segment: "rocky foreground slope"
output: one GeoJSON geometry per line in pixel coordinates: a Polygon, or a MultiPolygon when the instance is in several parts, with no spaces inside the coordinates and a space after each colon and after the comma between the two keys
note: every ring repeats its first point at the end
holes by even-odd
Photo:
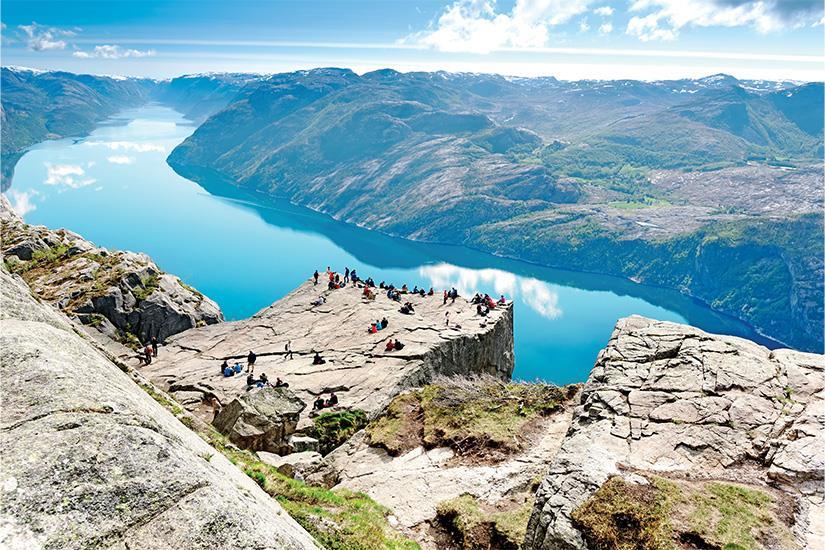
{"type": "MultiPolygon", "coordinates": [[[[246,374],[225,378],[220,368],[223,361],[245,363],[249,350],[256,353],[255,377],[264,372],[273,383],[279,377],[290,384],[289,389],[309,405],[318,397],[335,391],[341,407],[377,413],[400,391],[425,384],[436,375],[488,374],[509,380],[514,366],[512,305],[495,308],[487,318],[476,315],[476,309],[463,298],[444,304],[441,296],[403,295],[402,300],[413,302],[415,314],[400,314],[400,303],[391,300],[379,290],[375,300],[366,300],[362,294],[362,288],[349,286],[335,291],[309,281],[282,299],[249,319],[191,329],[169,339],[157,360],[143,370],[148,377],[171,392],[185,406],[212,421],[214,397],[224,406],[246,391],[246,374]],[[368,333],[370,324],[387,317],[389,326],[375,334],[368,333]],[[402,350],[384,351],[389,338],[406,344],[402,350]],[[315,351],[322,355],[326,364],[313,365],[315,351]],[[285,352],[286,343],[291,344],[292,357],[285,352]],[[314,305],[319,299],[326,300],[321,305],[314,305]]],[[[311,410],[309,406],[303,413],[304,419],[311,410]]]]}
{"type": "Polygon", "coordinates": [[[65,317],[35,299],[21,279],[0,268],[0,375],[3,391],[3,404],[0,416],[0,444],[2,459],[0,514],[0,546],[11,549],[52,548],[317,548],[312,538],[259,486],[169,413],[79,334],[65,317]]]}
{"type": "Polygon", "coordinates": [[[57,307],[74,319],[112,339],[136,348],[155,337],[162,341],[172,335],[192,327],[220,322],[224,318],[217,304],[183,282],[176,276],[165,273],[145,254],[101,248],[70,231],[26,224],[12,209],[4,195],[0,199],[0,226],[2,230],[2,251],[5,264],[10,271],[21,276],[38,297],[57,307]]]}
{"type": "Polygon", "coordinates": [[[635,547],[655,548],[676,542],[706,548],[722,547],[719,509],[727,502],[736,506],[755,505],[753,526],[738,516],[746,546],[777,548],[821,548],[825,541],[825,488],[825,357],[788,350],[771,351],[744,339],[711,335],[689,326],[634,317],[620,320],[606,348],[602,351],[585,386],[569,430],[538,492],[524,546],[539,549],[582,549],[617,543],[612,534],[617,532],[635,547]],[[715,481],[737,482],[740,486],[713,485],[715,481]]]}

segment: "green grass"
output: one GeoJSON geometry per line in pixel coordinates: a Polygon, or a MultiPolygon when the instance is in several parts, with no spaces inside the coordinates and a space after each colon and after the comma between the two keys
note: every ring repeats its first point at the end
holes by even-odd
{"type": "Polygon", "coordinates": [[[527,525],[532,511],[533,503],[532,496],[508,510],[485,510],[475,497],[465,493],[453,499],[440,503],[437,507],[437,518],[464,549],[501,548],[520,548],[525,537],[527,525]]]}
{"type": "Polygon", "coordinates": [[[326,454],[343,443],[367,424],[366,412],[356,409],[351,409],[337,412],[326,412],[316,416],[313,420],[312,436],[319,440],[320,453],[326,454]]]}
{"type": "MultiPolygon", "coordinates": [[[[236,447],[210,425],[197,422],[178,404],[148,384],[139,384],[142,389],[258,484],[262,489],[279,502],[286,512],[311,534],[322,547],[331,550],[414,550],[418,548],[417,543],[403,536],[389,525],[387,518],[390,511],[362,493],[342,489],[332,490],[312,485],[284,476],[274,468],[260,461],[254,453],[236,447]]],[[[204,460],[211,461],[214,455],[201,455],[204,460]]]]}
{"type": "Polygon", "coordinates": [[[159,276],[156,274],[152,274],[141,279],[141,286],[137,288],[132,289],[132,293],[138,301],[142,301],[146,299],[159,288],[159,276]]]}
{"type": "Polygon", "coordinates": [[[681,547],[684,540],[701,541],[701,547],[729,549],[756,549],[765,547],[766,536],[770,538],[772,548],[794,548],[793,537],[788,526],[778,519],[779,509],[776,500],[767,492],[733,483],[668,480],[654,476],[647,476],[650,485],[627,483],[619,477],[611,478],[583,504],[570,514],[574,524],[579,529],[592,549],[639,550],[655,550],[681,547]]]}
{"type": "Polygon", "coordinates": [[[451,447],[459,454],[487,454],[492,448],[506,453],[522,449],[524,432],[531,421],[559,410],[575,393],[577,386],[561,388],[547,384],[503,382],[494,378],[485,377],[471,380],[446,378],[435,383],[396,397],[390,404],[386,413],[366,427],[372,445],[385,448],[392,454],[399,454],[420,445],[427,448],[451,447]]]}

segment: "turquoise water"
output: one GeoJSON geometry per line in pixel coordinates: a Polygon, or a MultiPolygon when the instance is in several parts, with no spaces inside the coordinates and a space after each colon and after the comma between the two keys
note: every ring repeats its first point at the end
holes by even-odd
{"type": "Polygon", "coordinates": [[[43,143],[26,153],[18,163],[8,197],[29,223],[70,229],[103,246],[149,253],[162,269],[175,274],[218,302],[228,319],[244,318],[273,303],[311,275],[313,270],[355,268],[361,277],[440,289],[454,285],[465,295],[480,291],[515,299],[516,377],[525,380],[541,379],[561,384],[586,380],[599,350],[606,344],[617,318],[633,314],[693,324],[708,331],[739,335],[764,342],[745,325],[718,314],[674,292],[641,286],[615,278],[561,271],[503,259],[463,248],[412,243],[342,224],[320,214],[282,202],[249,196],[219,182],[204,182],[206,188],[178,175],[164,162],[170,151],[195,129],[174,110],[154,105],[122,113],[82,139],[65,139],[43,143]]]}

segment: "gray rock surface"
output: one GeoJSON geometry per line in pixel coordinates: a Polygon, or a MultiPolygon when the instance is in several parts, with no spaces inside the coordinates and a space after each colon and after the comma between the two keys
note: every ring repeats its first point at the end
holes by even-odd
{"type": "Polygon", "coordinates": [[[79,334],[65,317],[33,297],[23,280],[0,268],[0,376],[3,390],[0,429],[1,466],[0,477],[0,547],[14,549],[53,548],[206,548],[293,549],[317,547],[311,537],[250,479],[164,409],[79,334]]]}
{"type": "Polygon", "coordinates": [[[70,316],[114,339],[125,341],[124,333],[130,333],[145,345],[153,335],[161,341],[172,335],[193,327],[223,321],[223,315],[216,304],[172,275],[162,272],[147,255],[130,252],[111,251],[98,247],[74,233],[63,229],[55,230],[27,224],[11,210],[4,195],[0,200],[0,219],[3,235],[2,254],[15,272],[19,272],[37,296],[58,307],[70,316]]]}
{"type": "MultiPolygon", "coordinates": [[[[310,280],[279,301],[247,320],[222,323],[188,330],[169,339],[160,357],[141,372],[176,396],[182,392],[201,392],[204,403],[216,398],[224,406],[246,390],[245,376],[222,377],[220,366],[223,360],[244,362],[249,350],[256,352],[255,377],[265,372],[271,382],[279,377],[290,384],[290,389],[306,403],[312,403],[318,395],[335,391],[340,407],[361,409],[369,413],[379,412],[399,391],[425,384],[438,374],[489,374],[509,380],[514,365],[513,344],[513,314],[511,305],[495,308],[487,318],[476,315],[475,307],[462,298],[444,305],[441,296],[405,296],[415,307],[415,315],[399,313],[400,304],[379,293],[374,301],[363,298],[361,288],[351,287],[329,291],[321,284],[314,286],[310,280]],[[384,317],[388,318],[389,326],[375,334],[368,333],[369,324],[384,317]],[[400,351],[385,352],[385,344],[389,338],[401,340],[406,346],[400,351]],[[327,363],[313,366],[313,350],[319,351],[327,363]],[[295,357],[285,355],[286,342],[290,342],[295,357]],[[320,296],[327,300],[321,305],[312,305],[320,296]],[[444,321],[447,311],[451,314],[449,327],[444,321]]],[[[197,402],[188,401],[187,408],[211,422],[213,411],[197,402]]],[[[310,410],[305,410],[301,421],[305,424],[310,410]]]]}
{"type": "Polygon", "coordinates": [[[796,533],[800,547],[815,548],[825,545],[825,491],[823,487],[825,455],[825,356],[785,350],[771,351],[752,342],[738,338],[712,335],[688,326],[636,317],[620,319],[606,348],[599,355],[575,411],[571,427],[540,488],[527,532],[526,548],[579,549],[587,547],[569,515],[609,478],[626,468],[704,478],[727,479],[761,485],[770,484],[797,498],[796,533]]]}
{"type": "Polygon", "coordinates": [[[321,464],[323,458],[320,453],[313,451],[304,451],[296,452],[283,456],[263,451],[258,451],[259,458],[264,462],[274,467],[283,474],[289,477],[295,477],[297,474],[304,477],[306,473],[315,469],[321,464]]]}
{"type": "Polygon", "coordinates": [[[293,450],[288,439],[295,431],[301,411],[305,408],[306,404],[295,396],[290,390],[283,388],[264,387],[260,389],[255,389],[232,400],[227,406],[223,407],[213,421],[215,428],[229,438],[231,442],[245,449],[265,451],[278,454],[284,454],[293,450]]]}

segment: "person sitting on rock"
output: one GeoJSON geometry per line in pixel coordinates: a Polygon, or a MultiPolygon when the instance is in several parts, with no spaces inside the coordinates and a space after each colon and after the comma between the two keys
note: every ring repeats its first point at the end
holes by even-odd
{"type": "Polygon", "coordinates": [[[331,392],[330,395],[329,399],[326,401],[325,406],[328,407],[333,407],[337,405],[338,403],[338,399],[334,392],[331,392]]]}
{"type": "Polygon", "coordinates": [[[499,299],[498,302],[499,305],[504,305],[506,304],[506,300],[504,295],[502,294],[499,299]]]}
{"type": "Polygon", "coordinates": [[[324,360],[318,352],[315,352],[315,354],[313,360],[313,365],[318,365],[325,364],[327,360],[324,360]]]}
{"type": "Polygon", "coordinates": [[[243,367],[240,362],[236,362],[233,367],[234,372],[236,373],[240,373],[243,371],[243,367]]]}
{"type": "Polygon", "coordinates": [[[389,322],[387,318],[385,317],[383,317],[380,323],[381,323],[381,325],[382,329],[386,329],[388,326],[389,322]]]}
{"type": "Polygon", "coordinates": [[[425,295],[425,292],[423,288],[420,288],[418,294],[422,297],[426,296],[425,295]]]}
{"type": "Polygon", "coordinates": [[[381,289],[385,289],[385,282],[382,280],[379,285],[380,290],[381,289]]]}
{"type": "Polygon", "coordinates": [[[403,314],[408,315],[412,313],[406,304],[404,304],[399,310],[399,312],[403,314]]]}
{"type": "Polygon", "coordinates": [[[313,410],[319,410],[323,409],[325,405],[325,401],[322,395],[319,395],[316,399],[313,404],[313,410]]]}
{"type": "Polygon", "coordinates": [[[412,293],[413,294],[418,294],[418,289],[417,285],[415,285],[413,290],[412,293]]]}
{"type": "Polygon", "coordinates": [[[257,357],[255,353],[253,351],[249,351],[249,353],[247,357],[247,372],[254,373],[254,368],[257,357]]]}
{"type": "Polygon", "coordinates": [[[224,360],[220,368],[220,372],[222,375],[224,374],[226,370],[230,368],[227,361],[225,360],[224,360]]]}
{"type": "Polygon", "coordinates": [[[326,302],[326,298],[323,296],[319,296],[317,299],[312,302],[313,307],[314,306],[318,306],[322,305],[326,302]]]}
{"type": "Polygon", "coordinates": [[[249,373],[246,380],[247,386],[247,391],[251,390],[255,385],[256,385],[257,381],[252,373],[249,373]]]}
{"type": "Polygon", "coordinates": [[[404,348],[406,346],[400,340],[396,339],[394,345],[394,349],[396,350],[400,350],[404,348]]]}
{"type": "Polygon", "coordinates": [[[403,284],[400,292],[404,294],[409,293],[408,288],[406,284],[403,284]]]}
{"type": "Polygon", "coordinates": [[[483,317],[487,317],[488,311],[482,304],[477,304],[476,309],[477,314],[483,317]]]}
{"type": "Polygon", "coordinates": [[[235,370],[231,367],[227,365],[225,369],[223,371],[223,376],[225,377],[229,377],[234,376],[235,372],[235,370]]]}
{"type": "Polygon", "coordinates": [[[144,354],[146,361],[147,365],[151,364],[152,360],[152,347],[147,345],[144,349],[144,354]]]}
{"type": "Polygon", "coordinates": [[[390,352],[394,350],[395,348],[394,343],[392,339],[389,339],[386,344],[385,349],[386,352],[390,352]]]}
{"type": "Polygon", "coordinates": [[[382,330],[384,327],[381,320],[376,320],[376,323],[375,323],[377,330],[382,330]]]}
{"type": "Polygon", "coordinates": [[[277,377],[275,382],[274,387],[278,388],[282,387],[287,388],[289,387],[289,384],[281,379],[280,377],[277,377]]]}
{"type": "Polygon", "coordinates": [[[429,295],[427,296],[434,296],[434,290],[432,286],[431,286],[427,294],[429,295]]]}

